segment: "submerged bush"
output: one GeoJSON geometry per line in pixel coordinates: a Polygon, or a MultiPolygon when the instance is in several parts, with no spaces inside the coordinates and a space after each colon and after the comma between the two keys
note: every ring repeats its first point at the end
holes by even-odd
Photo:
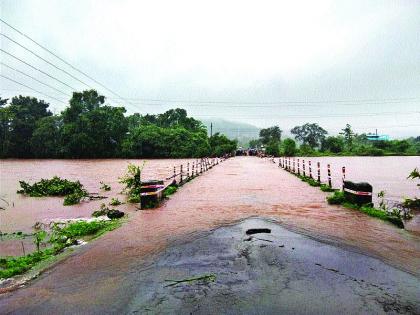
{"type": "Polygon", "coordinates": [[[100,189],[105,191],[109,191],[111,190],[111,186],[101,181],[100,184],[101,184],[100,189]]]}
{"type": "Polygon", "coordinates": [[[418,198],[412,199],[406,198],[403,203],[402,202],[403,207],[411,209],[420,209],[420,199],[418,198]]]}
{"type": "Polygon", "coordinates": [[[333,192],[337,190],[333,188],[326,184],[321,184],[320,186],[320,190],[324,192],[333,192]]]}
{"type": "Polygon", "coordinates": [[[33,184],[32,185],[24,181],[19,181],[20,185],[22,189],[16,192],[33,197],[52,196],[65,196],[64,205],[70,205],[75,204],[80,202],[80,200],[88,195],[87,191],[84,189],[82,184],[78,181],[70,181],[66,179],[62,179],[59,177],[55,176],[51,179],[41,179],[40,181],[33,184]]]}
{"type": "Polygon", "coordinates": [[[342,204],[346,201],[345,197],[344,192],[340,191],[335,191],[333,194],[327,197],[327,202],[330,204],[334,205],[338,205],[342,204]]]}
{"type": "Polygon", "coordinates": [[[141,173],[145,163],[143,163],[142,166],[137,166],[133,164],[128,165],[126,174],[120,179],[120,183],[126,184],[124,190],[128,195],[127,201],[131,203],[140,203],[141,185],[141,173]]]}
{"type": "Polygon", "coordinates": [[[103,233],[114,229],[120,225],[120,220],[113,220],[111,221],[91,221],[93,222],[80,221],[69,223],[55,223],[51,225],[49,233],[45,230],[45,226],[40,224],[35,224],[34,242],[37,247],[37,251],[28,255],[17,257],[0,257],[0,279],[12,277],[16,275],[22,274],[30,269],[40,262],[60,253],[65,248],[72,245],[77,244],[77,238],[85,236],[98,236],[103,233]],[[43,250],[38,249],[41,242],[49,242],[50,247],[43,250]],[[45,241],[49,235],[49,241],[45,241]]]}
{"type": "Polygon", "coordinates": [[[113,206],[117,206],[122,204],[124,203],[118,200],[120,199],[116,198],[112,198],[109,204],[109,205],[113,206]]]}
{"type": "Polygon", "coordinates": [[[163,197],[165,198],[173,194],[177,191],[178,187],[173,185],[169,186],[163,191],[163,197]]]}

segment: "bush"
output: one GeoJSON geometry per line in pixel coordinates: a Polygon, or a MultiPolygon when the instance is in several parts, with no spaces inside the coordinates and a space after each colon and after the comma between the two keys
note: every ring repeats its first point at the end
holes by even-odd
{"type": "Polygon", "coordinates": [[[173,185],[169,186],[163,191],[163,194],[164,198],[165,198],[173,194],[177,191],[178,187],[173,185]]]}
{"type": "Polygon", "coordinates": [[[145,162],[141,166],[137,166],[133,164],[128,165],[126,174],[120,179],[120,183],[126,184],[124,190],[128,195],[127,201],[131,203],[140,203],[141,185],[141,173],[144,166],[145,162]]]}
{"type": "Polygon", "coordinates": [[[327,201],[329,204],[336,205],[340,205],[344,203],[346,201],[344,193],[341,191],[335,191],[333,194],[327,197],[327,201]]]}
{"type": "Polygon", "coordinates": [[[19,181],[20,185],[22,189],[17,191],[17,193],[24,194],[32,197],[51,196],[65,196],[64,205],[70,205],[75,204],[80,202],[80,200],[88,195],[87,191],[84,189],[82,184],[78,181],[70,181],[66,179],[62,179],[59,177],[55,176],[51,179],[42,179],[32,185],[24,181],[19,181]]]}
{"type": "Polygon", "coordinates": [[[111,190],[111,186],[110,186],[105,183],[101,181],[100,184],[101,184],[100,189],[105,191],[109,191],[111,190]]]}
{"type": "Polygon", "coordinates": [[[109,204],[109,205],[113,206],[117,206],[123,204],[118,198],[112,198],[109,204]]]}
{"type": "Polygon", "coordinates": [[[337,190],[333,188],[326,184],[321,184],[320,186],[320,190],[324,192],[333,192],[337,190]]]}

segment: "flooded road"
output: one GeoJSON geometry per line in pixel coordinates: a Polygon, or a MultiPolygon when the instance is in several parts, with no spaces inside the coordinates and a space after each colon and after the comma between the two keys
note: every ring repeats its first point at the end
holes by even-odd
{"type": "Polygon", "coordinates": [[[85,246],[79,251],[42,275],[30,285],[13,293],[6,294],[0,300],[0,305],[12,311],[19,309],[19,305],[33,305],[53,301],[57,308],[52,308],[51,312],[58,312],[60,305],[72,304],[80,306],[80,312],[90,310],[96,306],[106,305],[118,298],[118,303],[129,303],[138,292],[138,286],[132,281],[139,273],[146,272],[154,263],[154,258],[179,240],[201,231],[206,231],[253,216],[257,216],[274,219],[286,228],[336,245],[348,249],[376,257],[398,268],[420,276],[420,237],[413,233],[399,229],[392,225],[356,211],[328,205],[325,201],[326,194],[315,188],[310,186],[266,160],[250,157],[237,157],[226,161],[184,186],[160,208],[155,210],[139,211],[132,214],[128,223],[85,246]]]}
{"type": "Polygon", "coordinates": [[[420,168],[420,156],[408,156],[404,157],[392,156],[388,157],[309,157],[305,158],[307,171],[308,171],[308,161],[312,161],[312,166],[314,177],[316,174],[316,168],[317,162],[320,162],[321,170],[321,180],[327,183],[327,164],[331,164],[331,171],[333,187],[340,188],[342,179],[342,166],[346,167],[346,179],[351,181],[362,182],[368,182],[373,186],[374,200],[377,200],[377,193],[381,191],[385,191],[385,197],[391,199],[398,201],[405,197],[412,198],[419,195],[420,191],[413,180],[407,179],[408,175],[416,168],[420,168]]]}

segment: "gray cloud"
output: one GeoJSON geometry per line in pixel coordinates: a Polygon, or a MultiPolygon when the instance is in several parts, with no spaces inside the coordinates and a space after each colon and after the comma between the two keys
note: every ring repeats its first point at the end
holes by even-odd
{"type": "MultiPolygon", "coordinates": [[[[348,122],[361,132],[377,129],[396,137],[420,134],[419,115],[412,112],[420,111],[420,4],[415,1],[264,1],[258,2],[236,1],[81,1],[24,1],[2,0],[1,5],[1,18],[29,35],[119,94],[131,99],[130,103],[110,100],[113,104],[119,103],[127,106],[130,111],[159,112],[177,105],[185,107],[192,115],[205,118],[217,117],[250,123],[262,127],[277,124],[286,129],[308,121],[317,122],[334,134],[348,122]],[[250,103],[264,103],[269,102],[280,104],[256,104],[252,107],[234,107],[250,103]],[[201,101],[226,101],[231,103],[202,104],[201,101]],[[333,100],[355,100],[345,104],[333,100]],[[148,99],[161,99],[169,102],[155,102],[148,99]],[[360,113],[372,113],[373,116],[361,116],[360,113]],[[295,117],[300,115],[324,117],[295,117]],[[185,100],[178,103],[172,100],[185,100]]],[[[54,75],[80,90],[87,87],[48,66],[1,36],[1,47],[54,75]]],[[[71,90],[1,54],[2,61],[27,72],[66,92],[71,90]]],[[[1,32],[7,34],[51,61],[59,62],[5,26],[1,24],[1,32]]],[[[52,95],[56,93],[3,67],[0,72],[52,95]]],[[[26,89],[1,78],[2,96],[9,96],[26,89]]],[[[79,74],[73,72],[108,96],[113,96],[79,74]]],[[[57,112],[65,105],[50,100],[57,112]]]]}

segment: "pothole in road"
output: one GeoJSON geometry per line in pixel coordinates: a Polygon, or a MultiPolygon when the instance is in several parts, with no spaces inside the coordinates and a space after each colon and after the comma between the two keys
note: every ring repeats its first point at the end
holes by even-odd
{"type": "Polygon", "coordinates": [[[248,229],[246,232],[247,235],[250,235],[262,233],[271,233],[271,229],[265,228],[251,228],[253,229],[248,229]]]}

